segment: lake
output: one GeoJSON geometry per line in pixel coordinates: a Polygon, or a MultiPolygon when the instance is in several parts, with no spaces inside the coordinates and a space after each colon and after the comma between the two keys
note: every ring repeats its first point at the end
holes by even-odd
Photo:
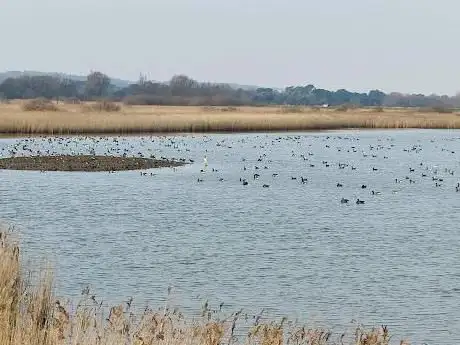
{"type": "Polygon", "coordinates": [[[13,146],[19,155],[39,152],[150,155],[192,159],[194,163],[174,169],[151,170],[144,176],[138,171],[107,173],[0,171],[1,220],[18,227],[25,256],[37,266],[40,258],[47,258],[56,267],[57,293],[77,299],[86,285],[108,305],[125,301],[132,295],[135,307],[142,309],[145,304],[161,307],[167,302],[192,315],[207,298],[215,308],[222,302],[229,313],[241,309],[255,315],[263,309],[266,317],[300,319],[310,324],[331,327],[340,334],[355,320],[369,326],[387,324],[395,338],[407,337],[415,344],[452,344],[460,342],[460,195],[455,187],[460,180],[460,131],[426,130],[378,130],[299,133],[210,134],[204,135],[82,138],[0,139],[0,150],[5,157],[13,146]],[[173,290],[168,298],[168,286],[173,290]],[[205,155],[209,166],[204,166],[205,155]]]}

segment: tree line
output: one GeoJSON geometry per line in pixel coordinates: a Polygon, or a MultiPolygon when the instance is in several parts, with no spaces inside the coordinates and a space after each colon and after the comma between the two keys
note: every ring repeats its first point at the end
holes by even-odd
{"type": "Polygon", "coordinates": [[[226,84],[199,82],[185,75],[177,75],[172,77],[170,81],[164,83],[151,81],[141,76],[137,82],[125,87],[117,87],[106,74],[99,72],[91,72],[84,81],[75,80],[71,78],[45,75],[41,76],[23,76],[5,79],[0,85],[0,98],[4,100],[41,98],[68,101],[79,101],[104,100],[121,101],[127,104],[136,105],[185,105],[208,106],[237,106],[248,105],[259,106],[268,105],[331,106],[339,106],[343,105],[361,107],[411,107],[456,108],[460,107],[460,96],[448,96],[415,94],[391,93],[387,94],[379,90],[372,90],[366,93],[352,92],[345,89],[341,89],[334,91],[318,88],[311,84],[303,86],[289,86],[282,90],[271,88],[244,89],[232,87],[226,84]]]}

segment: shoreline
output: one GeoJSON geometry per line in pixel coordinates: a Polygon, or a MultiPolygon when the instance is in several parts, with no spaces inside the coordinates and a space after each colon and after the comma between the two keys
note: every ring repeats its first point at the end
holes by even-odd
{"type": "Polygon", "coordinates": [[[0,140],[5,139],[37,138],[46,137],[166,137],[183,136],[208,135],[219,135],[258,134],[292,134],[296,133],[300,134],[315,133],[353,132],[361,131],[365,132],[382,131],[392,131],[396,132],[425,130],[430,131],[460,131],[460,128],[441,128],[435,127],[431,128],[425,127],[421,128],[417,127],[398,128],[378,127],[343,127],[331,129],[301,129],[279,130],[275,129],[271,130],[262,130],[218,131],[197,131],[193,132],[179,131],[162,132],[146,131],[122,133],[120,132],[97,132],[67,133],[25,133],[21,132],[13,133],[4,133],[0,132],[0,140]]]}

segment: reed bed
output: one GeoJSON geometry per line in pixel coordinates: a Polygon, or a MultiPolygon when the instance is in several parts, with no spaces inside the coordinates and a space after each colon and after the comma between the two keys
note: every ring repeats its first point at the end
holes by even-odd
{"type": "Polygon", "coordinates": [[[93,106],[86,104],[69,104],[59,103],[55,111],[25,111],[19,101],[8,104],[0,104],[0,134],[105,134],[204,132],[294,131],[350,129],[354,128],[383,129],[398,128],[421,128],[460,129],[460,115],[456,113],[441,113],[425,110],[403,109],[349,109],[345,110],[297,107],[209,107],[123,106],[117,111],[95,111],[93,106]]]}
{"type": "MultiPolygon", "coordinates": [[[[279,322],[270,322],[257,317],[252,321],[243,337],[236,337],[236,327],[239,320],[244,319],[242,311],[224,317],[217,311],[210,308],[206,303],[199,317],[187,320],[180,312],[169,310],[167,305],[157,310],[146,308],[140,316],[131,312],[131,301],[111,308],[109,315],[103,315],[98,300],[85,289],[82,294],[82,301],[74,308],[56,298],[53,292],[53,277],[49,269],[42,270],[38,277],[30,278],[20,256],[18,245],[11,241],[9,232],[0,232],[0,345],[7,345],[234,345],[238,344],[257,345],[336,345],[340,344],[357,345],[390,345],[390,336],[386,326],[368,330],[358,327],[349,334],[334,335],[327,330],[308,327],[291,323],[284,319],[279,322]]],[[[409,344],[401,340],[400,344],[409,344]]]]}

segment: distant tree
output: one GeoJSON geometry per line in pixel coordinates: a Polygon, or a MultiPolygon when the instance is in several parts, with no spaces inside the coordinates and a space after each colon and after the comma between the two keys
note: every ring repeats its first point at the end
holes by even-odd
{"type": "Polygon", "coordinates": [[[107,97],[111,82],[110,78],[106,75],[100,72],[96,71],[97,72],[91,72],[87,77],[85,89],[85,94],[87,98],[91,99],[98,98],[107,97]]]}
{"type": "Polygon", "coordinates": [[[0,91],[4,94],[6,98],[13,99],[28,99],[40,97],[48,99],[57,98],[64,96],[76,96],[76,89],[68,89],[68,84],[66,81],[54,76],[22,76],[17,78],[7,78],[0,86],[0,91]]]}
{"type": "Polygon", "coordinates": [[[338,105],[354,103],[351,101],[354,100],[354,94],[344,89],[339,89],[333,94],[332,101],[327,102],[333,105],[338,105]]]}
{"type": "Polygon", "coordinates": [[[204,82],[199,82],[185,75],[180,74],[173,76],[169,82],[161,83],[147,80],[145,76],[141,74],[137,83],[121,88],[113,84],[108,76],[100,72],[91,72],[84,81],[53,75],[21,76],[14,78],[6,78],[0,85],[0,93],[6,99],[32,99],[36,98],[72,100],[74,102],[86,99],[92,100],[103,98],[109,100],[124,101],[129,104],[170,105],[191,105],[204,106],[208,105],[225,106],[254,105],[307,105],[316,106],[326,104],[338,107],[343,106],[347,109],[359,106],[388,107],[415,107],[435,109],[451,109],[460,107],[460,95],[450,96],[433,94],[427,95],[419,94],[385,93],[379,90],[371,90],[367,93],[354,92],[342,88],[335,91],[318,88],[311,84],[286,87],[283,91],[271,88],[258,88],[254,90],[233,87],[227,84],[204,82]]]}
{"type": "Polygon", "coordinates": [[[171,89],[171,94],[174,96],[185,96],[190,95],[196,92],[196,90],[200,87],[199,83],[192,79],[184,75],[176,75],[171,78],[171,79],[169,83],[170,91],[171,89]]]}
{"type": "Polygon", "coordinates": [[[254,98],[253,98],[256,103],[261,104],[273,104],[276,102],[277,96],[277,92],[271,88],[258,88],[255,93],[254,98]]]}
{"type": "Polygon", "coordinates": [[[316,99],[314,95],[315,88],[312,84],[304,86],[292,86],[285,88],[284,93],[284,103],[294,105],[311,105],[316,104],[316,99]]]}
{"type": "Polygon", "coordinates": [[[370,90],[368,94],[369,106],[382,106],[384,102],[386,94],[379,90],[370,90]]]}
{"type": "Polygon", "coordinates": [[[319,88],[315,88],[312,92],[313,93],[315,102],[313,103],[316,105],[328,104],[332,104],[337,105],[338,103],[333,101],[332,94],[332,92],[328,90],[319,88]]]}
{"type": "Polygon", "coordinates": [[[75,81],[68,78],[64,78],[60,80],[60,89],[59,96],[69,98],[77,98],[79,94],[78,85],[79,84],[75,81]]]}
{"type": "Polygon", "coordinates": [[[20,99],[22,98],[24,89],[20,82],[19,78],[7,78],[1,83],[0,87],[0,91],[4,96],[5,98],[12,99],[20,99]]]}

